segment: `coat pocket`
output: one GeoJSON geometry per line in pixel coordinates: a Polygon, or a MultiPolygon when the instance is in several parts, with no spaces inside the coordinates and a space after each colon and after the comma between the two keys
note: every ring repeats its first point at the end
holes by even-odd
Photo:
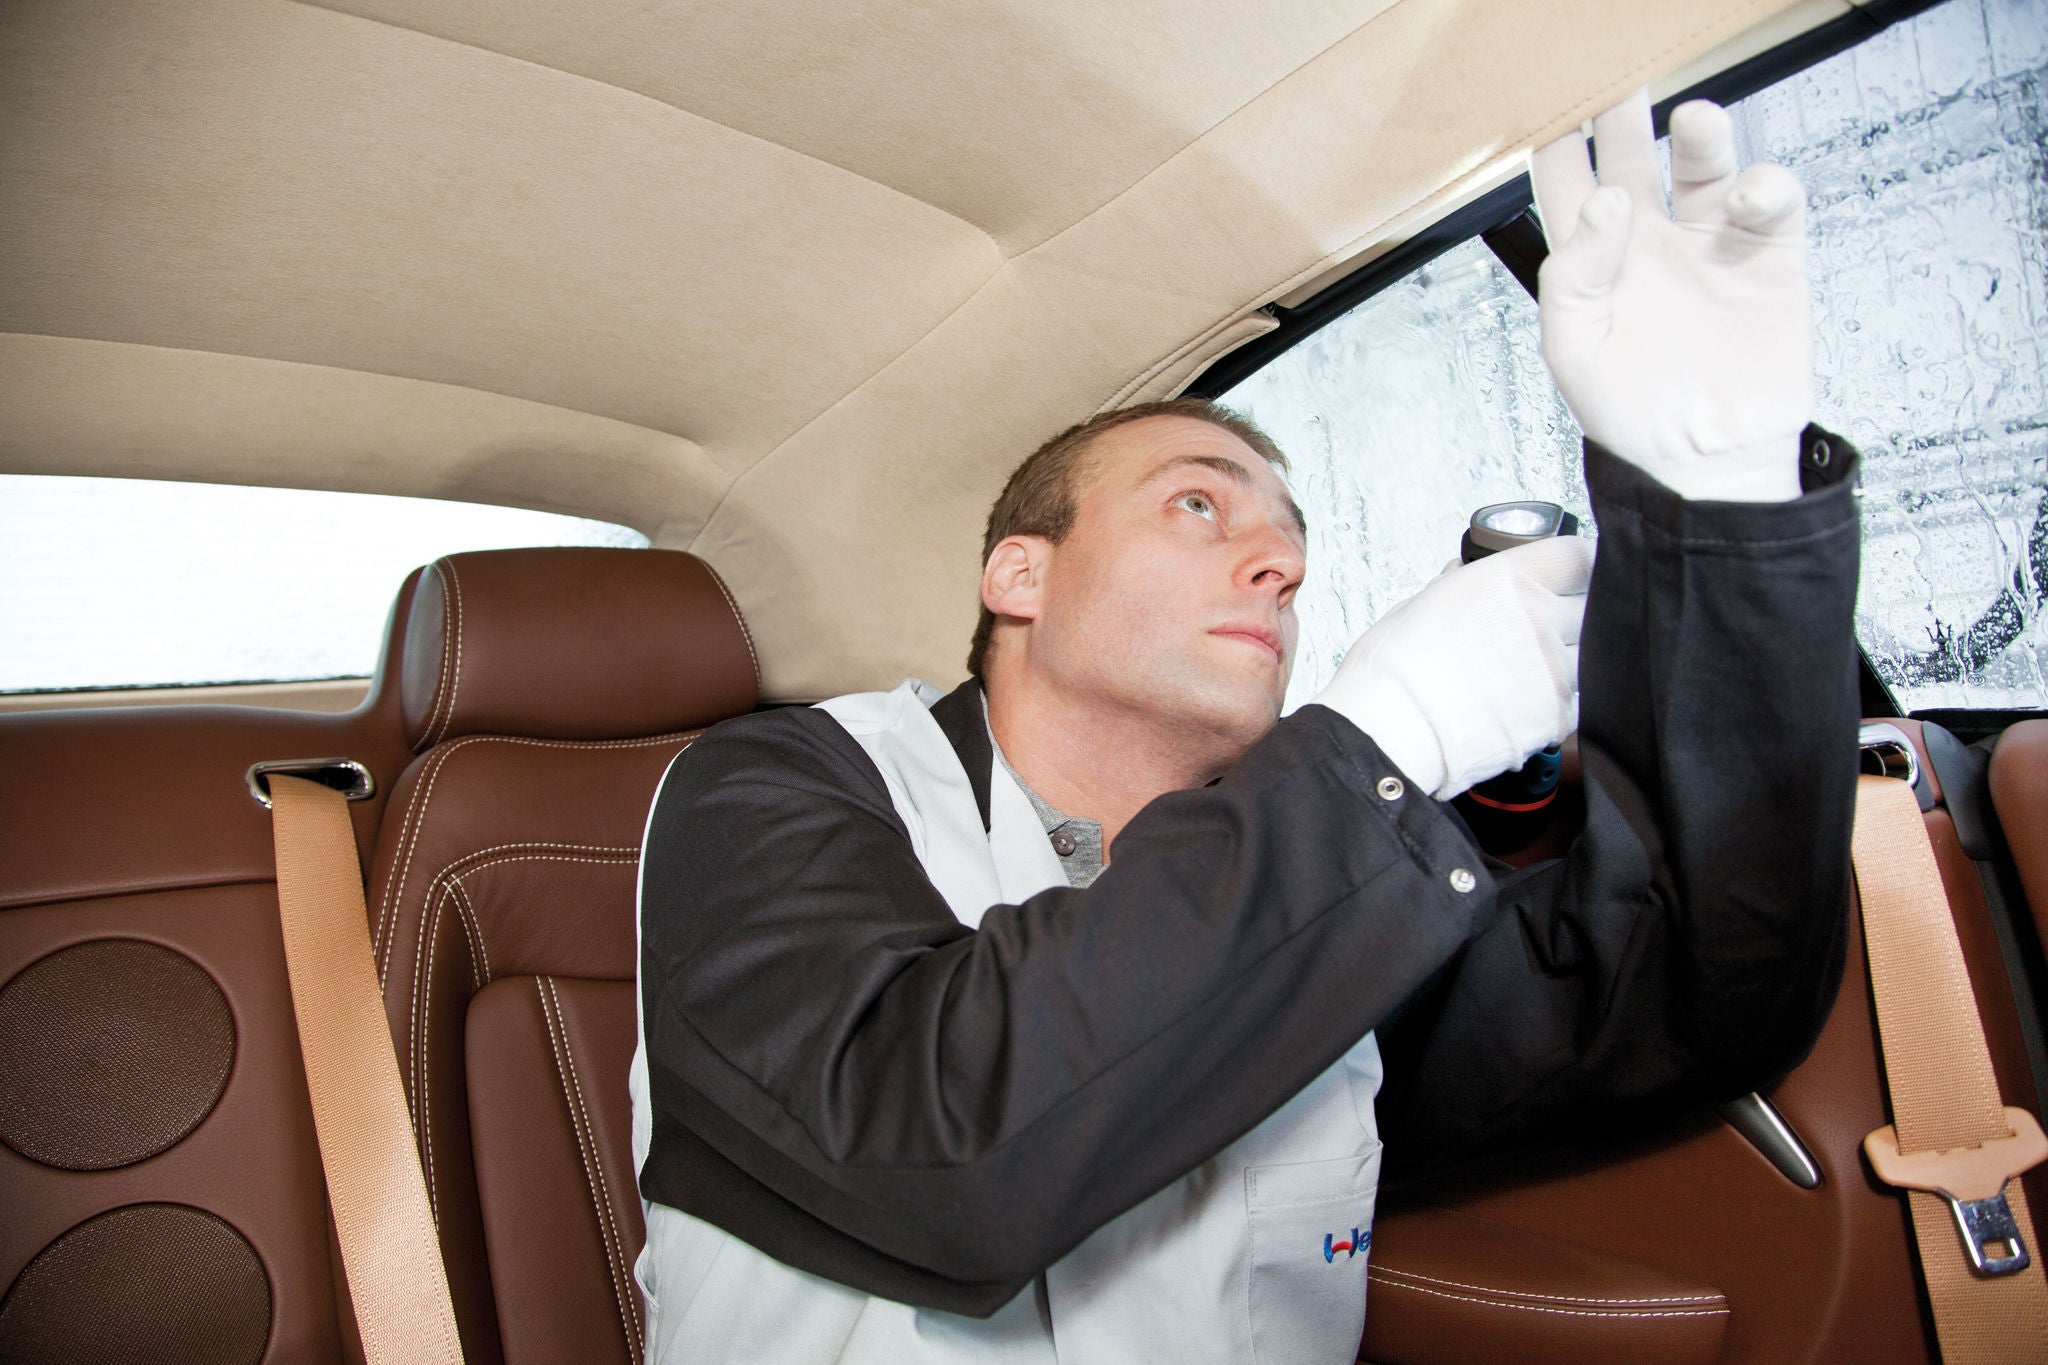
{"type": "Polygon", "coordinates": [[[1253,1359],[1266,1365],[1348,1365],[1356,1359],[1364,1323],[1367,1263],[1381,1154],[1378,1143],[1358,1155],[1330,1160],[1249,1167],[1244,1174],[1249,1229],[1248,1297],[1253,1359]]]}

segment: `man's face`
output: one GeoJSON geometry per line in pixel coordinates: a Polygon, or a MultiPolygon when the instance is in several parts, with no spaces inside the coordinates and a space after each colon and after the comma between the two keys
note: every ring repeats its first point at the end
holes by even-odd
{"type": "Polygon", "coordinates": [[[1244,442],[1221,427],[1193,418],[1161,415],[1111,429],[1092,442],[1078,491],[1076,519],[1068,538],[1046,552],[1042,603],[1029,646],[1035,666],[1068,693],[1165,723],[1202,750],[1222,750],[1226,763],[1271,728],[1279,714],[1299,633],[1293,602],[1303,574],[1305,545],[1299,512],[1277,472],[1244,442]]]}

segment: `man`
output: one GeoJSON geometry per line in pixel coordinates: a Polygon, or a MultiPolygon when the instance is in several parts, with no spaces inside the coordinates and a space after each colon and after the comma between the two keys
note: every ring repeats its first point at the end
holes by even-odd
{"type": "Polygon", "coordinates": [[[1489,1161],[1618,1116],[1646,1117],[1744,1092],[1796,1060],[1820,1025],[1839,975],[1853,778],[1855,522],[1845,448],[1805,429],[1810,390],[1800,189],[1780,167],[1736,172],[1727,116],[1707,104],[1674,115],[1674,217],[1666,218],[1644,97],[1595,120],[1604,188],[1575,137],[1537,153],[1538,203],[1559,242],[1543,271],[1544,354],[1586,432],[1601,568],[1577,539],[1546,541],[1451,571],[1373,626],[1314,704],[1276,723],[1294,646],[1302,522],[1257,431],[1199,404],[1120,414],[1064,434],[1020,469],[991,517],[972,681],[943,699],[916,684],[728,722],[677,759],[651,812],[642,873],[643,1072],[636,1062],[636,1157],[648,1210],[649,1355],[660,1360],[1351,1360],[1358,1340],[1381,1151],[1406,1183],[1489,1161]],[[1587,827],[1564,860],[1519,872],[1487,861],[1440,802],[1572,728],[1581,683],[1587,827]]]}

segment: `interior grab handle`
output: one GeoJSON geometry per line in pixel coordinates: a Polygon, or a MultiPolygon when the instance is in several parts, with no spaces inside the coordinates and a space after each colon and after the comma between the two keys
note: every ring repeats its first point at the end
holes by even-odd
{"type": "Polygon", "coordinates": [[[1816,1189],[1822,1184],[1822,1174],[1811,1152],[1779,1110],[1760,1094],[1753,1092],[1719,1107],[1721,1117],[1763,1155],[1789,1180],[1803,1189],[1816,1189]]]}

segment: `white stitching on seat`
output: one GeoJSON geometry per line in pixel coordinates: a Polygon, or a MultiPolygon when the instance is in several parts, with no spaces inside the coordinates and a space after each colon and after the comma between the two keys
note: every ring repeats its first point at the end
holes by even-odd
{"type": "Polygon", "coordinates": [[[459,877],[449,882],[449,890],[456,906],[458,921],[464,928],[472,960],[472,996],[491,980],[488,960],[475,910],[459,877]]]}
{"type": "Polygon", "coordinates": [[[382,938],[383,948],[378,960],[380,989],[387,990],[390,958],[395,943],[395,918],[402,905],[412,857],[423,833],[433,791],[441,773],[455,752],[471,745],[492,743],[577,750],[607,750],[654,747],[677,743],[686,748],[705,732],[702,727],[636,740],[602,741],[553,741],[510,736],[467,736],[435,749],[422,781],[416,781],[401,823],[400,841],[404,848],[397,877],[388,882],[380,899],[377,923],[373,927],[373,946],[382,938]]]}
{"type": "MultiPolygon", "coordinates": [[[[445,636],[442,643],[435,691],[430,699],[430,706],[419,740],[412,743],[416,750],[431,742],[431,738],[447,695],[450,660],[449,649],[445,636]]],[[[437,560],[429,566],[443,587],[444,603],[444,630],[448,603],[450,599],[446,574],[442,570],[442,561],[437,560]]]]}
{"type": "MultiPolygon", "coordinates": [[[[500,863],[535,860],[617,865],[637,859],[639,848],[531,842],[497,844],[473,851],[443,867],[428,884],[421,911],[408,1018],[407,1080],[414,1109],[432,1215],[438,1230],[438,1194],[432,1157],[431,1080],[427,1049],[433,963],[442,908],[451,895],[459,895],[457,915],[464,923],[466,948],[473,931],[472,980],[480,969],[488,982],[489,966],[480,918],[461,883],[467,876],[500,863]],[[517,848],[593,849],[603,855],[529,854],[483,861],[489,854],[517,848]]],[[[702,727],[634,740],[598,741],[552,741],[513,736],[468,736],[436,748],[401,822],[400,841],[405,845],[397,877],[387,883],[373,931],[373,957],[376,936],[383,936],[385,951],[379,965],[380,994],[388,992],[388,975],[412,857],[422,839],[433,792],[455,751],[468,745],[486,743],[575,750],[618,750],[676,745],[685,749],[704,732],[702,727]]]]}
{"type": "Polygon", "coordinates": [[[1717,1294],[1638,1298],[1607,1298],[1579,1295],[1555,1295],[1490,1286],[1481,1286],[1440,1279],[1392,1265],[1381,1264],[1373,1268],[1380,1273],[1397,1275],[1438,1285],[1484,1293],[1568,1303],[1629,1305],[1725,1303],[1725,1295],[1717,1294]]]}
{"type": "MultiPolygon", "coordinates": [[[[532,860],[575,862],[617,866],[638,857],[638,849],[624,849],[605,857],[579,857],[555,854],[527,854],[478,864],[451,878],[446,871],[431,884],[428,892],[430,911],[422,913],[419,946],[416,950],[408,1028],[411,1036],[406,1056],[431,1211],[438,1227],[438,1197],[432,1145],[431,1112],[431,1069],[428,1048],[431,1015],[433,967],[438,948],[438,930],[444,907],[457,897],[467,898],[461,879],[487,867],[532,860]]],[[[475,920],[476,945],[472,951],[472,980],[476,979],[483,938],[480,917],[475,920]]],[[[528,847],[580,847],[576,845],[535,845],[505,844],[489,850],[528,847]]],[[[462,903],[457,903],[458,921],[462,916],[462,903]]],[[[469,936],[465,933],[465,948],[470,947],[469,936]]]]}
{"type": "Polygon", "coordinates": [[[566,1026],[564,1021],[558,1037],[556,1016],[560,1001],[554,996],[551,977],[541,976],[536,978],[541,1008],[579,1155],[584,1171],[594,1214],[597,1218],[622,1329],[629,1347],[636,1338],[636,1331],[628,1310],[605,1208],[600,1207],[601,1182],[593,1164],[591,1148],[584,1131],[584,1116],[579,1109],[578,1098],[571,1093],[570,1065],[564,1062],[566,1026]]]}
{"type": "Polygon", "coordinates": [[[380,990],[388,990],[388,970],[395,947],[396,919],[403,905],[405,885],[409,876],[410,864],[425,824],[425,816],[435,783],[452,755],[468,741],[460,741],[435,751],[429,762],[424,784],[416,780],[401,827],[400,840],[404,847],[397,877],[387,883],[384,896],[380,898],[378,934],[385,939],[379,969],[380,990]]]}
{"type": "Polygon", "coordinates": [[[1729,1310],[1725,1307],[1684,1310],[1680,1311],[1668,1310],[1648,1312],[1618,1312],[1561,1309],[1528,1304],[1518,1304],[1460,1294],[1450,1294],[1405,1283],[1397,1279],[1381,1278],[1378,1283],[1388,1288],[1397,1288],[1467,1304],[1555,1315],[1605,1319],[1642,1319],[1687,1318],[1728,1315],[1729,1310]]]}
{"type": "Polygon", "coordinates": [[[438,1229],[438,1199],[431,1140],[430,1095],[424,1080],[427,1071],[426,1042],[429,1024],[430,1000],[425,1000],[429,1010],[422,1012],[421,1005],[427,994],[423,981],[430,983],[430,977],[422,977],[422,963],[430,961],[444,897],[435,900],[431,917],[422,914],[420,946],[416,952],[413,1007],[412,1012],[414,1020],[411,1059],[414,1069],[419,1145],[430,1203],[430,1211],[438,1229]]]}
{"type": "Polygon", "coordinates": [[[446,715],[443,717],[439,731],[430,738],[429,743],[437,743],[452,726],[460,683],[463,643],[463,617],[458,575],[451,557],[437,562],[446,566],[448,583],[452,588],[454,640],[454,665],[446,715]]]}
{"type": "Polygon", "coordinates": [[[624,857],[638,857],[639,850],[637,846],[584,845],[562,841],[512,841],[483,847],[470,852],[444,866],[438,877],[445,879],[452,876],[457,879],[465,878],[482,869],[479,860],[485,860],[487,855],[507,850],[553,850],[588,853],[624,857]]]}
{"type": "Polygon", "coordinates": [[[625,1291],[624,1286],[631,1282],[631,1268],[627,1261],[624,1241],[603,1177],[603,1168],[598,1152],[594,1125],[589,1118],[589,1108],[581,1092],[580,1075],[573,1053],[573,1044],[555,979],[551,976],[546,978],[547,988],[561,1025],[563,1054],[568,1064],[568,1076],[575,1093],[575,1101],[589,1133],[597,1192],[603,1204],[603,1213],[612,1248],[618,1260],[622,1304],[633,1321],[635,1338],[644,1353],[644,1325],[641,1320],[637,1293],[625,1291]]]}
{"type": "Polygon", "coordinates": [[[555,861],[615,865],[637,859],[639,852],[635,849],[602,856],[574,856],[566,854],[547,854],[537,853],[517,855],[494,859],[488,863],[465,870],[458,879],[467,877],[481,871],[507,863],[525,861],[555,861]]]}
{"type": "Polygon", "coordinates": [[[731,592],[715,568],[700,558],[698,562],[704,566],[720,591],[740,628],[748,651],[758,694],[761,686],[761,676],[758,658],[750,630],[731,592]]]}

